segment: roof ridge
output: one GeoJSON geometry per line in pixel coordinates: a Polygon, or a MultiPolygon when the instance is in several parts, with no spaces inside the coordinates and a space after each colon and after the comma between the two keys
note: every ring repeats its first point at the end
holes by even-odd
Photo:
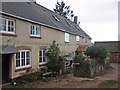
{"type": "Polygon", "coordinates": [[[4,12],[17,16],[32,20],[40,23],[46,25],[53,27],[55,29],[56,29],[66,32],[77,35],[89,38],[90,39],[92,38],[89,36],[88,35],[85,31],[82,30],[80,26],[77,25],[79,24],[76,24],[72,21],[57,13],[39,4],[35,2],[33,2],[29,4],[26,2],[21,3],[15,2],[16,3],[11,3],[7,2],[9,3],[5,3],[1,4],[3,5],[2,11],[3,9],[3,13],[4,12]],[[57,17],[58,17],[60,21],[58,22],[54,19],[55,18],[51,16],[53,15],[57,15],[57,17]],[[73,26],[68,25],[67,22],[68,22],[73,26]],[[78,30],[75,26],[79,27],[79,28],[78,30]],[[23,9],[24,7],[24,11],[23,9]]]}

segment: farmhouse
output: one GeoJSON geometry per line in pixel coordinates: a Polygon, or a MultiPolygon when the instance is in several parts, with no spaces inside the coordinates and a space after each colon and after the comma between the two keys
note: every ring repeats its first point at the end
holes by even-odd
{"type": "Polygon", "coordinates": [[[0,20],[0,38],[2,39],[2,43],[0,47],[0,54],[2,54],[2,81],[15,78],[20,76],[21,74],[22,73],[31,68],[36,69],[42,68],[46,66],[47,60],[45,53],[47,49],[54,39],[58,44],[59,44],[62,56],[63,55],[75,55],[75,51],[78,47],[80,45],[91,45],[91,37],[87,34],[78,26],[76,16],[74,21],[71,21],[56,13],[40,5],[35,2],[3,2],[2,5],[2,11],[0,11],[1,15],[0,20]]]}

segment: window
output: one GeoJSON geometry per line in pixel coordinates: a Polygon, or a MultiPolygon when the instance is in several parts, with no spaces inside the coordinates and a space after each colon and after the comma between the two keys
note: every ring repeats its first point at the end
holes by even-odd
{"type": "Polygon", "coordinates": [[[16,55],[16,68],[21,68],[25,67],[30,66],[30,50],[19,50],[17,54],[16,55]]]}
{"type": "Polygon", "coordinates": [[[80,41],[80,37],[78,36],[76,36],[76,42],[79,42],[80,41]]]}
{"type": "Polygon", "coordinates": [[[56,16],[58,15],[53,15],[54,19],[59,22],[60,21],[58,17],[56,16]]]}
{"type": "Polygon", "coordinates": [[[69,33],[65,33],[65,42],[69,42],[69,33]]]}
{"type": "Polygon", "coordinates": [[[31,31],[30,32],[31,36],[40,37],[40,27],[37,25],[31,25],[31,30],[30,28],[31,31]]]}
{"type": "Polygon", "coordinates": [[[0,18],[0,32],[9,33],[15,33],[15,21],[13,20],[8,19],[0,18]]]}
{"type": "Polygon", "coordinates": [[[46,62],[46,57],[45,50],[40,50],[39,53],[39,63],[42,64],[46,62]]]}

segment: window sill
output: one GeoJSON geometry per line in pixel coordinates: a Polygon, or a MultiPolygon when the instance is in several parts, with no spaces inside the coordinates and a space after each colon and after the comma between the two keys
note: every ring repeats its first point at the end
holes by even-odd
{"type": "Polygon", "coordinates": [[[17,35],[16,34],[8,33],[0,33],[1,36],[6,36],[17,37],[17,35]]]}
{"type": "Polygon", "coordinates": [[[71,43],[69,42],[64,42],[67,43],[71,43]]]}
{"type": "Polygon", "coordinates": [[[46,62],[44,63],[39,63],[39,67],[44,66],[47,64],[46,62]]]}
{"type": "Polygon", "coordinates": [[[76,45],[79,45],[81,43],[77,41],[76,40],[76,45]]]}
{"type": "Polygon", "coordinates": [[[30,36],[30,38],[34,38],[41,39],[41,37],[35,36],[30,36]]]}
{"type": "Polygon", "coordinates": [[[32,66],[30,66],[28,67],[20,68],[15,70],[15,72],[21,71],[32,68],[32,66]]]}

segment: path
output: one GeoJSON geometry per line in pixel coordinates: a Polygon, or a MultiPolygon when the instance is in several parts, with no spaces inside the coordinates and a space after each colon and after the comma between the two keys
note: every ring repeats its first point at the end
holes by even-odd
{"type": "Polygon", "coordinates": [[[45,83],[42,85],[38,85],[35,87],[40,88],[97,88],[100,82],[106,80],[118,80],[118,64],[114,63],[111,64],[111,68],[105,75],[101,76],[98,76],[92,79],[84,78],[74,77],[70,75],[69,75],[65,77],[61,80],[54,82],[49,82],[45,83]],[[82,80],[90,80],[85,82],[82,83],[80,81],[82,80]]]}

